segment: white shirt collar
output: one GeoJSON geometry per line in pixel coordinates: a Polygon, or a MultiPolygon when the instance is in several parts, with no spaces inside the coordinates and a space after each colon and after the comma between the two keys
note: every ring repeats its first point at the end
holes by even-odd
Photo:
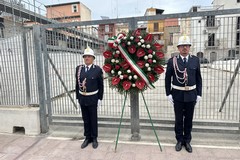
{"type": "Polygon", "coordinates": [[[188,62],[189,55],[188,55],[185,57],[184,57],[181,55],[179,56],[183,59],[182,60],[184,59],[182,58],[186,58],[186,62],[188,62]]]}
{"type": "Polygon", "coordinates": [[[85,69],[87,67],[90,69],[93,64],[89,64],[91,65],[85,65],[85,69]]]}

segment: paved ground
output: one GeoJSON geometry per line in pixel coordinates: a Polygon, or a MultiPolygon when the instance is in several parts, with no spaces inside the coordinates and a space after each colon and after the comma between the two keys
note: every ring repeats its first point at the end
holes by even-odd
{"type": "Polygon", "coordinates": [[[82,127],[69,127],[65,128],[61,127],[53,127],[49,133],[45,135],[35,136],[28,136],[21,134],[0,134],[0,160],[76,160],[151,160],[157,160],[161,159],[174,160],[240,160],[240,144],[239,135],[193,133],[194,138],[192,142],[193,149],[193,153],[189,153],[184,149],[178,153],[174,149],[175,141],[172,132],[162,131],[158,131],[159,139],[161,140],[161,144],[163,151],[161,152],[156,142],[156,138],[151,132],[153,131],[146,131],[142,130],[141,134],[142,140],[137,142],[130,141],[129,130],[127,129],[122,129],[119,140],[117,150],[115,153],[115,139],[117,129],[113,129],[99,128],[99,146],[97,149],[93,149],[91,145],[84,149],[79,148],[83,142],[82,127]]]}

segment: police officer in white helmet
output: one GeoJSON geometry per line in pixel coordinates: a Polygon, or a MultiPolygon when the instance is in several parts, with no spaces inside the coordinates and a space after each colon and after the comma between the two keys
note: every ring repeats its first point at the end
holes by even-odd
{"type": "Polygon", "coordinates": [[[193,55],[190,55],[189,53],[191,45],[190,38],[187,36],[181,36],[178,43],[177,47],[179,51],[179,55],[173,57],[168,60],[167,68],[165,78],[165,85],[166,95],[168,99],[174,108],[175,118],[175,134],[177,143],[174,150],[179,151],[183,148],[181,147],[185,145],[185,149],[190,153],[192,152],[192,148],[190,144],[192,138],[191,134],[192,128],[192,123],[194,111],[194,108],[197,102],[200,101],[202,94],[202,81],[200,69],[200,65],[199,58],[193,55]]]}
{"type": "Polygon", "coordinates": [[[96,57],[95,56],[93,51],[90,47],[86,46],[88,47],[84,50],[84,54],[82,56],[84,60],[84,64],[80,65],[76,67],[76,75],[75,73],[76,81],[76,98],[77,98],[81,108],[83,123],[84,121],[84,136],[86,137],[82,145],[81,146],[82,149],[88,146],[89,143],[92,143],[92,146],[95,150],[98,146],[98,140],[97,142],[98,133],[97,111],[97,109],[101,104],[103,97],[104,86],[103,85],[103,73],[101,68],[93,63],[96,57]]]}

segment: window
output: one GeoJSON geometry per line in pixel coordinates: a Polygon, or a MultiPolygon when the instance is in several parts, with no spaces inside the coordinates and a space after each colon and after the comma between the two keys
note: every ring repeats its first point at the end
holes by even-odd
{"type": "Polygon", "coordinates": [[[206,25],[208,27],[214,27],[215,25],[215,16],[207,16],[207,20],[206,25]]]}
{"type": "Polygon", "coordinates": [[[109,25],[105,25],[105,32],[109,32],[109,25]]]}
{"type": "Polygon", "coordinates": [[[159,28],[159,23],[154,23],[154,32],[158,32],[159,28]]]}
{"type": "Polygon", "coordinates": [[[215,34],[213,33],[209,33],[208,36],[208,46],[215,46],[215,34]]]}
{"type": "Polygon", "coordinates": [[[72,12],[75,12],[73,13],[78,12],[78,9],[77,4],[73,4],[72,7],[72,12]]]}
{"type": "Polygon", "coordinates": [[[4,38],[4,28],[0,28],[0,38],[4,38]]]}
{"type": "Polygon", "coordinates": [[[240,43],[239,42],[240,36],[240,32],[237,32],[236,43],[236,44],[238,47],[240,43]]]}
{"type": "Polygon", "coordinates": [[[169,36],[169,45],[173,45],[173,33],[170,33],[169,36]]]}
{"type": "Polygon", "coordinates": [[[240,29],[240,17],[237,17],[237,29],[240,29]]]}

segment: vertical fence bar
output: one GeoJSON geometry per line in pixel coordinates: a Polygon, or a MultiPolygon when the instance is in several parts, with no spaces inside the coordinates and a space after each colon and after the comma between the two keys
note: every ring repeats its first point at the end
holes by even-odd
{"type": "Polygon", "coordinates": [[[47,112],[49,124],[51,124],[52,120],[52,108],[51,103],[50,86],[49,70],[48,61],[48,56],[46,40],[46,30],[44,29],[41,30],[42,40],[41,38],[42,42],[43,50],[44,67],[45,77],[46,93],[46,98],[47,112]]]}
{"type": "Polygon", "coordinates": [[[40,125],[41,133],[46,133],[48,132],[48,128],[46,110],[45,93],[44,79],[44,75],[43,70],[44,72],[43,65],[43,60],[41,47],[40,30],[40,26],[38,26],[34,25],[33,27],[34,45],[35,48],[34,48],[36,59],[35,59],[37,75],[38,93],[39,99],[40,117],[40,125]]]}
{"type": "Polygon", "coordinates": [[[22,50],[23,54],[24,66],[25,82],[26,96],[26,100],[28,106],[29,104],[31,99],[30,94],[30,90],[29,75],[28,60],[27,48],[26,33],[26,29],[23,30],[22,39],[22,50]]]}

